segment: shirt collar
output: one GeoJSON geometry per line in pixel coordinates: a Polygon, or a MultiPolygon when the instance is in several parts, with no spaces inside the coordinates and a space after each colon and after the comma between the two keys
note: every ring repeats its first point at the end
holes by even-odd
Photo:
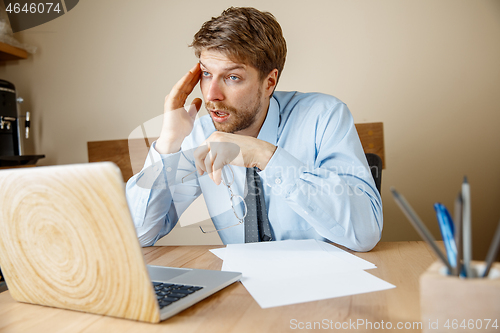
{"type": "Polygon", "coordinates": [[[264,122],[260,130],[259,134],[257,138],[261,140],[266,141],[276,146],[279,120],[279,105],[273,95],[270,100],[268,111],[264,122]]]}

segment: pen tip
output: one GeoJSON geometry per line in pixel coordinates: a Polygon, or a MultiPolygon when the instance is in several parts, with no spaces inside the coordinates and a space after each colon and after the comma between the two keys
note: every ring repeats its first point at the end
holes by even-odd
{"type": "Polygon", "coordinates": [[[468,183],[468,181],[467,176],[464,176],[463,184],[464,183],[468,183]]]}
{"type": "Polygon", "coordinates": [[[398,195],[398,193],[395,188],[391,186],[390,188],[390,192],[391,191],[393,195],[398,195]]]}

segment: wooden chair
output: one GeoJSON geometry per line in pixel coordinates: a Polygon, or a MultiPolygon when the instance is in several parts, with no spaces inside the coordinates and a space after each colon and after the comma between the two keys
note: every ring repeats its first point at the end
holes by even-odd
{"type": "Polygon", "coordinates": [[[382,169],[385,169],[385,155],[383,131],[383,122],[378,122],[376,123],[363,123],[355,124],[360,140],[366,155],[369,166],[377,188],[380,193],[381,189],[382,169]]]}
{"type": "Polygon", "coordinates": [[[89,162],[97,162],[110,161],[115,163],[120,169],[125,182],[133,176],[133,174],[139,172],[144,164],[151,144],[157,139],[155,138],[149,138],[147,139],[124,139],[120,140],[98,141],[88,142],[87,145],[89,162]]]}
{"type": "MultiPolygon", "coordinates": [[[[134,171],[137,172],[142,168],[151,144],[157,138],[149,138],[147,139],[135,139],[129,140],[125,139],[121,140],[95,141],[87,143],[89,162],[95,162],[110,161],[116,163],[121,170],[125,182],[134,175],[134,171]]],[[[385,168],[384,142],[383,135],[383,123],[379,122],[377,123],[365,123],[355,124],[359,136],[373,175],[380,192],[381,174],[382,168],[385,168]],[[380,167],[377,157],[372,156],[371,154],[377,155],[380,159],[381,166],[380,167]]]]}

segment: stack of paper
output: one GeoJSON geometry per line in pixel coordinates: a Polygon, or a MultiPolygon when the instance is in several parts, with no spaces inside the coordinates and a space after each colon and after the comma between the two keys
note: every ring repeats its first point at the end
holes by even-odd
{"type": "Polygon", "coordinates": [[[356,294],[388,289],[396,287],[364,271],[366,269],[377,268],[373,264],[327,243],[314,240],[288,240],[281,241],[238,244],[231,244],[224,248],[211,250],[211,252],[223,259],[222,271],[240,271],[243,275],[241,282],[262,308],[272,307],[356,294]]]}

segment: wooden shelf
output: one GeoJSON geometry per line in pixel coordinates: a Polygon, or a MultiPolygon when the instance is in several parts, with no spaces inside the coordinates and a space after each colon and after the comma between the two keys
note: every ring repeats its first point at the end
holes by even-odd
{"type": "Polygon", "coordinates": [[[29,56],[28,55],[27,51],[24,50],[10,45],[2,42],[0,42],[0,61],[25,59],[29,56]]]}

